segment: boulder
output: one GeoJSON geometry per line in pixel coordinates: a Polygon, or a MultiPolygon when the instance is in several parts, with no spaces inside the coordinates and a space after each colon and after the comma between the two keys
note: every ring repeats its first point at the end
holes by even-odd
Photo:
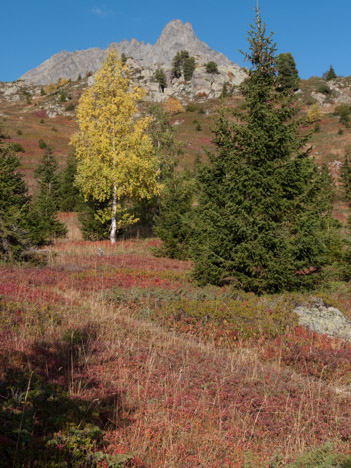
{"type": "Polygon", "coordinates": [[[311,303],[307,305],[299,305],[292,310],[299,316],[299,324],[317,333],[329,335],[328,336],[341,338],[347,340],[351,340],[351,321],[343,315],[341,311],[334,307],[329,306],[320,298],[312,298],[311,303]]]}

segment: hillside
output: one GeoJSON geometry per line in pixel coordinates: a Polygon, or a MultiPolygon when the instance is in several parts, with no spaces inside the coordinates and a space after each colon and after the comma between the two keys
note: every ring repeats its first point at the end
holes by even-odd
{"type": "MultiPolygon", "coordinates": [[[[310,332],[297,324],[292,308],[294,304],[310,301],[307,296],[299,295],[258,297],[225,288],[199,288],[191,280],[191,262],[154,258],[149,249],[159,244],[157,240],[119,242],[113,246],[106,242],[92,243],[65,239],[50,248],[49,263],[46,267],[0,265],[0,393],[2,397],[0,416],[2,435],[0,439],[1,466],[10,466],[15,457],[19,466],[32,459],[41,464],[69,462],[73,467],[90,466],[152,467],[247,467],[262,468],[270,466],[315,467],[318,459],[329,460],[331,466],[350,466],[339,464],[349,452],[351,436],[350,391],[351,354],[350,343],[310,332]],[[22,444],[16,449],[17,434],[22,434],[22,444]],[[96,255],[98,248],[103,250],[103,256],[96,255]],[[287,464],[302,456],[297,464],[287,464]]],[[[349,285],[340,286],[324,300],[337,305],[351,318],[351,293],[349,285]]],[[[68,221],[71,228],[75,225],[72,216],[68,221]]]]}
{"type": "MultiPolygon", "coordinates": [[[[77,128],[75,120],[75,108],[82,92],[93,78],[87,77],[77,81],[63,81],[61,85],[42,86],[38,85],[29,85],[22,81],[10,83],[0,83],[0,122],[10,141],[21,144],[26,151],[21,155],[22,167],[31,191],[34,187],[33,172],[42,154],[38,144],[40,138],[53,147],[61,168],[63,166],[69,151],[69,138],[77,128]]],[[[318,122],[305,124],[304,131],[314,131],[311,137],[312,154],[319,164],[325,163],[330,165],[331,171],[338,173],[347,148],[351,143],[351,129],[340,123],[340,117],[334,114],[336,107],[342,103],[351,104],[351,77],[345,78],[340,77],[327,84],[331,92],[325,93],[317,92],[327,85],[322,78],[314,77],[308,80],[302,80],[298,94],[302,116],[308,113],[314,103],[319,103],[321,115],[318,122]]],[[[184,167],[191,167],[195,158],[205,153],[204,148],[211,144],[211,127],[221,105],[220,99],[211,99],[205,96],[197,97],[193,100],[183,98],[183,93],[192,87],[192,83],[183,86],[184,90],[180,92],[176,86],[171,87],[172,95],[183,103],[183,111],[171,116],[174,127],[176,139],[182,144],[183,152],[180,163],[184,167]]],[[[233,89],[233,94],[225,99],[226,106],[234,108],[242,104],[242,97],[233,89]]]]}

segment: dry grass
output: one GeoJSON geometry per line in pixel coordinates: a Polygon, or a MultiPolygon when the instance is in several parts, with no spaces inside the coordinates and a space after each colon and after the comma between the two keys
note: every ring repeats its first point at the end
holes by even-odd
{"type": "Polygon", "coordinates": [[[133,452],[149,467],[241,467],[248,456],[256,460],[253,466],[264,467],[279,449],[285,462],[298,453],[331,439],[335,440],[340,450],[347,451],[351,438],[351,398],[348,392],[339,393],[321,377],[315,378],[284,363],[285,346],[280,344],[278,356],[269,360],[262,359],[262,351],[267,344],[241,341],[230,351],[207,340],[173,332],[138,316],[128,305],[106,301],[106,289],[115,284],[125,289],[137,285],[147,288],[151,281],[158,279],[157,287],[192,287],[187,278],[192,264],[164,259],[153,259],[147,252],[154,240],[120,242],[111,247],[107,244],[65,241],[55,245],[50,266],[45,268],[1,267],[2,323],[0,336],[1,344],[0,361],[1,369],[29,367],[48,381],[66,388],[73,399],[80,399],[102,407],[108,400],[111,409],[104,416],[106,451],[110,453],[133,452]],[[72,347],[66,347],[63,337],[83,336],[72,355],[72,347]],[[98,246],[102,246],[105,253],[101,259],[96,253],[98,246]]]}

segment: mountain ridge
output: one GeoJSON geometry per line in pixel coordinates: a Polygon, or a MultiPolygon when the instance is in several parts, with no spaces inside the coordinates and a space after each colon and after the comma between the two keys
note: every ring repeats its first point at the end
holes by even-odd
{"type": "Polygon", "coordinates": [[[233,66],[240,68],[221,53],[213,50],[206,43],[201,41],[195,34],[190,22],[183,23],[180,19],[175,19],[167,24],[154,45],[133,38],[129,41],[124,39],[120,42],[111,43],[106,50],[97,47],[69,52],[65,50],[53,55],[38,66],[22,75],[20,79],[33,84],[46,84],[57,81],[64,76],[69,79],[76,80],[80,74],[82,76],[90,72],[94,73],[100,68],[106,53],[111,47],[116,47],[121,55],[123,52],[126,56],[131,57],[142,66],[171,65],[174,56],[178,51],[185,49],[189,51],[190,55],[196,56],[197,62],[201,64],[214,60],[218,65],[233,66]]]}

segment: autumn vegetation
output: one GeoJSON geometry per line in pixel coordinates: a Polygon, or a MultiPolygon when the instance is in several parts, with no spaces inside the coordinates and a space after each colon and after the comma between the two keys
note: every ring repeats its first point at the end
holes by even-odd
{"type": "MultiPolygon", "coordinates": [[[[252,67],[239,96],[222,99],[219,113],[207,105],[212,127],[212,142],[207,136],[208,125],[203,103],[191,103],[184,109],[179,101],[171,97],[163,107],[143,102],[143,90],[130,88],[127,60],[112,51],[91,86],[76,100],[78,127],[69,127],[72,146],[64,165],[51,141],[60,142],[61,122],[58,118],[54,140],[35,135],[40,159],[34,170],[35,188],[29,191],[17,151],[3,130],[0,144],[0,467],[139,467],[318,468],[351,466],[351,344],[346,340],[319,334],[300,326],[293,309],[300,304],[308,305],[317,297],[351,317],[349,224],[346,217],[351,190],[350,153],[346,152],[342,172],[334,174],[313,159],[309,139],[323,139],[323,132],[310,134],[316,122],[328,125],[318,106],[308,105],[309,114],[302,115],[295,96],[298,77],[292,54],[279,55],[280,79],[277,75],[274,43],[258,13],[250,33],[248,59],[252,67]],[[206,154],[187,165],[184,161],[192,158],[192,147],[178,141],[192,128],[190,141],[206,147],[206,154]],[[186,123],[181,127],[173,126],[179,112],[186,123]],[[196,131],[197,121],[205,131],[196,131]]],[[[195,62],[183,50],[174,63],[183,77],[195,62]]],[[[332,118],[348,132],[346,112],[340,107],[332,118]]],[[[43,93],[66,92],[67,82],[64,78],[43,93]]],[[[46,113],[36,109],[37,126],[45,126],[46,113]]],[[[208,73],[217,73],[213,64],[208,65],[208,73]]]]}

